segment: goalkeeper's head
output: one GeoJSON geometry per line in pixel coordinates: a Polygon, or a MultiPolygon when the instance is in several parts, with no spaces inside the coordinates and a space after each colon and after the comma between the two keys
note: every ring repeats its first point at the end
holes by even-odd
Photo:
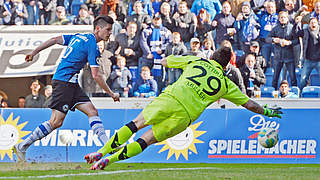
{"type": "Polygon", "coordinates": [[[212,59],[219,63],[223,68],[226,67],[231,59],[232,55],[232,51],[230,47],[224,46],[220,46],[220,47],[217,51],[213,52],[215,53],[213,54],[211,59],[212,59]]]}

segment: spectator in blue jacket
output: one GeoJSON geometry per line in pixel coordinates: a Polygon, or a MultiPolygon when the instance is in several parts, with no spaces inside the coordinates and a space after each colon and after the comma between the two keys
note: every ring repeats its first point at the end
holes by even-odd
{"type": "Polygon", "coordinates": [[[280,96],[278,97],[283,98],[299,98],[299,96],[292,92],[290,92],[290,88],[289,84],[287,80],[282,80],[284,81],[281,81],[279,89],[280,96]]]}
{"type": "Polygon", "coordinates": [[[258,15],[260,27],[260,32],[259,36],[261,51],[262,55],[265,59],[269,67],[271,67],[272,63],[271,62],[272,44],[266,42],[265,40],[268,35],[272,29],[273,28],[278,24],[278,15],[276,12],[276,3],[273,1],[270,1],[266,2],[266,11],[263,11],[265,10],[259,12],[258,15]]]}
{"type": "Polygon", "coordinates": [[[222,6],[219,0],[195,0],[192,5],[191,10],[191,12],[195,14],[197,16],[199,13],[201,9],[204,9],[210,14],[211,18],[211,22],[215,17],[215,16],[221,12],[222,8],[222,6]]]}
{"type": "Polygon", "coordinates": [[[239,40],[241,50],[242,50],[246,53],[250,52],[250,42],[256,39],[259,35],[259,30],[260,26],[258,22],[258,18],[251,9],[251,6],[249,2],[245,1],[242,4],[241,12],[238,15],[234,24],[235,29],[236,29],[239,40]]]}
{"type": "Polygon", "coordinates": [[[151,97],[155,97],[158,90],[156,81],[151,77],[151,75],[150,68],[147,66],[143,66],[141,70],[141,79],[140,77],[134,87],[134,96],[137,97],[147,98],[151,97]]]}

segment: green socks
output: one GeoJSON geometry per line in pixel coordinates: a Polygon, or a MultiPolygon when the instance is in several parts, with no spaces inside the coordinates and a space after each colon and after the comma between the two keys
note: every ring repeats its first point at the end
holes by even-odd
{"type": "Polygon", "coordinates": [[[148,145],[147,144],[143,139],[139,138],[138,140],[134,142],[127,145],[121,149],[116,153],[106,158],[109,159],[109,164],[122,160],[124,160],[137,155],[143,151],[148,145]]]}
{"type": "Polygon", "coordinates": [[[101,149],[98,150],[98,152],[103,154],[104,157],[107,153],[108,153],[112,152],[114,149],[118,147],[124,143],[136,132],[137,132],[137,128],[135,124],[131,121],[131,122],[119,129],[119,131],[114,134],[101,149]]]}

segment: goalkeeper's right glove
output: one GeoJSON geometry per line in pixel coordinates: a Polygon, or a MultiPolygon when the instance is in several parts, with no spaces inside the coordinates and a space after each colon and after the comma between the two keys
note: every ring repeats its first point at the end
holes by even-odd
{"type": "Polygon", "coordinates": [[[276,117],[281,118],[281,115],[279,115],[284,113],[281,111],[281,107],[269,108],[268,108],[266,104],[264,107],[264,115],[270,117],[276,117]]]}

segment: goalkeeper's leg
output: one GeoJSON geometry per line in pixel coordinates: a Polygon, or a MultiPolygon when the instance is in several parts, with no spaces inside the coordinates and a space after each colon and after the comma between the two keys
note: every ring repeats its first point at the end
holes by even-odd
{"type": "Polygon", "coordinates": [[[128,141],[131,136],[140,129],[146,126],[144,123],[145,121],[141,113],[140,113],[137,118],[124,126],[117,131],[107,142],[102,148],[98,150],[98,152],[91,153],[85,156],[85,158],[89,164],[100,159],[102,157],[109,153],[113,153],[120,150],[116,149],[123,144],[128,141]]]}
{"type": "Polygon", "coordinates": [[[158,142],[155,138],[152,129],[150,129],[144,134],[143,134],[141,138],[140,138],[136,141],[125,146],[119,150],[119,151],[112,155],[105,158],[101,159],[94,164],[93,165],[90,169],[92,170],[103,169],[108,165],[110,165],[110,164],[118,161],[123,160],[130,158],[139,154],[150,145],[154,143],[158,142]]]}

